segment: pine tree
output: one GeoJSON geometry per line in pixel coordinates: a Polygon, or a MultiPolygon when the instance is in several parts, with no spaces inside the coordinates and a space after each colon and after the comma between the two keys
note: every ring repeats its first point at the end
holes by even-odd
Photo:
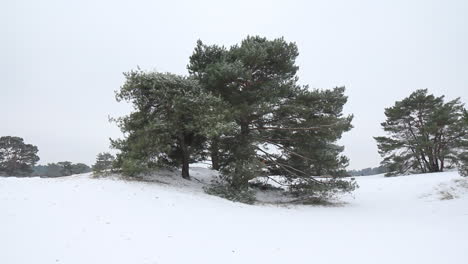
{"type": "Polygon", "coordinates": [[[375,137],[378,145],[379,152],[384,158],[382,164],[390,171],[387,175],[393,175],[411,173],[441,172],[447,167],[452,167],[459,163],[463,154],[468,148],[468,115],[459,98],[444,103],[444,96],[436,97],[428,92],[425,88],[414,92],[407,98],[396,102],[394,106],[385,109],[386,121],[381,124],[389,136],[375,137]]]}
{"type": "Polygon", "coordinates": [[[39,157],[37,155],[38,149],[36,146],[29,144],[25,144],[23,139],[19,137],[5,136],[0,138],[0,175],[17,176],[25,176],[30,175],[33,171],[33,166],[39,161],[39,157]]]}
{"type": "Polygon", "coordinates": [[[107,152],[102,152],[104,153],[100,153],[97,155],[95,164],[92,167],[93,173],[98,175],[101,174],[108,172],[112,169],[114,165],[115,157],[111,154],[107,152]]]}
{"type": "MultiPolygon", "coordinates": [[[[260,37],[248,37],[239,44],[228,48],[213,45],[209,46],[198,41],[188,67],[190,74],[199,80],[203,88],[222,98],[228,105],[231,119],[236,125],[236,129],[230,134],[224,134],[210,139],[210,150],[214,169],[219,168],[228,183],[238,188],[244,188],[253,177],[264,174],[265,169],[286,176],[293,183],[297,178],[306,179],[318,184],[311,176],[326,175],[344,175],[344,169],[348,161],[346,157],[340,155],[343,149],[333,143],[341,137],[342,133],[351,129],[352,116],[342,116],[342,108],[346,101],[343,87],[328,91],[311,90],[307,87],[298,86],[296,73],[299,67],[294,63],[299,53],[296,44],[287,42],[282,38],[271,40],[260,37]],[[275,148],[275,152],[268,151],[264,147],[275,148]]],[[[338,186],[331,184],[330,188],[338,186]]]]}
{"type": "Polygon", "coordinates": [[[121,151],[117,157],[117,166],[127,174],[136,174],[145,170],[165,166],[182,168],[182,177],[189,180],[189,163],[204,157],[205,142],[207,137],[213,137],[226,127],[225,123],[220,122],[224,117],[220,99],[201,89],[197,81],[193,79],[168,73],[146,72],[137,70],[125,74],[126,82],[117,93],[117,100],[124,100],[133,103],[135,111],[129,115],[117,120],[122,131],[127,135],[125,139],[112,141],[112,146],[121,151]]]}

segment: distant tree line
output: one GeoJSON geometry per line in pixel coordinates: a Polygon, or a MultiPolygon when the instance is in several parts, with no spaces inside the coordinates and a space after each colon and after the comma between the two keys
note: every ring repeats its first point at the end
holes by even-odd
{"type": "Polygon", "coordinates": [[[46,165],[37,165],[33,167],[33,171],[31,175],[33,176],[54,177],[68,176],[71,175],[84,173],[91,172],[91,167],[85,164],[81,163],[74,163],[67,161],[63,161],[61,162],[53,163],[49,163],[46,165]]]}
{"type": "Polygon", "coordinates": [[[85,164],[81,163],[73,163],[68,161],[64,161],[56,163],[50,163],[46,165],[36,165],[39,159],[37,146],[30,144],[25,144],[23,138],[11,136],[0,137],[0,176],[32,176],[55,177],[66,176],[83,173],[90,172],[91,168],[85,164]]]}
{"type": "Polygon", "coordinates": [[[348,174],[351,176],[366,176],[380,174],[387,173],[388,171],[388,169],[384,166],[377,166],[379,167],[370,168],[372,167],[362,169],[360,170],[348,170],[348,174]]]}

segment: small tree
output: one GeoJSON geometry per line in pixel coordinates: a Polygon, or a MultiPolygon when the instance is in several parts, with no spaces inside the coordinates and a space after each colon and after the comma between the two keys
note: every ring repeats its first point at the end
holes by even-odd
{"type": "Polygon", "coordinates": [[[103,173],[110,172],[113,167],[114,161],[115,161],[115,157],[111,154],[107,152],[102,152],[104,153],[99,153],[96,158],[96,162],[92,167],[93,172],[98,175],[103,173]]]}
{"type": "Polygon", "coordinates": [[[39,161],[39,157],[37,155],[38,149],[36,146],[29,144],[25,144],[23,139],[19,137],[6,136],[4,137],[0,137],[0,174],[14,176],[25,176],[30,175],[33,171],[33,166],[39,161]]]}
{"type": "Polygon", "coordinates": [[[468,115],[459,98],[444,103],[444,96],[438,97],[428,93],[427,89],[415,91],[408,97],[401,101],[397,101],[394,106],[385,109],[386,121],[381,124],[389,136],[375,137],[378,145],[379,152],[384,158],[382,163],[390,172],[386,175],[392,175],[410,173],[418,173],[439,172],[448,166],[453,166],[459,163],[463,152],[468,149],[468,115]]]}

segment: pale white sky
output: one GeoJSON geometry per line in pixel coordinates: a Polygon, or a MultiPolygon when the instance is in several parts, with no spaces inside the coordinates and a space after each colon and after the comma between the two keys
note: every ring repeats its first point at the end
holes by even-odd
{"type": "Polygon", "coordinates": [[[330,88],[343,85],[347,87],[348,103],[344,110],[355,115],[354,128],[341,139],[346,148],[345,154],[351,159],[350,169],[377,166],[380,160],[373,137],[382,134],[380,123],[385,120],[383,110],[417,89],[426,88],[437,95],[445,94],[448,98],[461,97],[463,102],[468,102],[468,1],[458,0],[433,1],[428,0],[356,1],[345,0],[303,1],[115,1],[86,1],[17,0],[2,2],[0,15],[0,136],[13,135],[23,137],[27,142],[39,146],[40,164],[65,160],[92,164],[97,153],[108,150],[110,137],[119,137],[120,133],[114,124],[108,123],[108,116],[119,116],[129,113],[130,107],[114,101],[114,92],[123,82],[123,73],[139,66],[144,69],[186,74],[186,65],[198,38],[209,44],[233,45],[248,35],[259,35],[271,38],[284,36],[287,41],[296,42],[300,52],[298,60],[300,82],[315,88],[330,88]]]}

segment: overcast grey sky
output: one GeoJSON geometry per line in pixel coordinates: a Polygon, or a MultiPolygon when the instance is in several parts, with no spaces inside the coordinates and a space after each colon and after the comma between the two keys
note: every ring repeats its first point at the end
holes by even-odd
{"type": "Polygon", "coordinates": [[[341,141],[346,147],[345,153],[351,160],[350,169],[377,166],[380,160],[373,137],[383,133],[379,125],[384,119],[384,108],[407,96],[416,89],[427,88],[438,96],[444,94],[449,98],[461,97],[463,102],[468,103],[468,1],[391,0],[385,1],[335,1],[140,1],[97,1],[3,0],[0,14],[0,136],[11,135],[23,137],[25,141],[39,146],[40,164],[65,160],[92,164],[97,153],[108,150],[110,137],[119,137],[120,133],[114,124],[108,123],[108,116],[120,116],[130,112],[130,107],[114,101],[114,92],[123,82],[122,72],[137,68],[187,74],[186,65],[198,38],[209,44],[233,45],[248,35],[258,35],[274,38],[284,36],[287,41],[296,42],[300,52],[298,60],[300,83],[315,88],[329,88],[345,85],[350,99],[344,110],[355,115],[353,130],[345,135],[341,141]]]}

